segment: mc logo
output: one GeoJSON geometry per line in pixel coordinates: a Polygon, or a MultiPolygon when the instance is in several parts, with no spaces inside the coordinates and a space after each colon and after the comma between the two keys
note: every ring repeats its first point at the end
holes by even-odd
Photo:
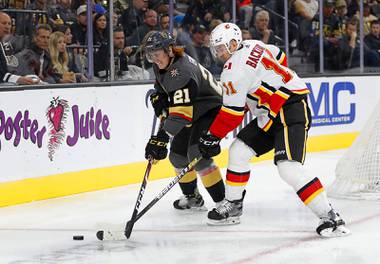
{"type": "Polygon", "coordinates": [[[337,82],[331,87],[329,82],[322,82],[318,91],[316,87],[313,88],[311,84],[307,82],[307,85],[310,91],[309,97],[310,107],[312,111],[312,126],[321,126],[345,124],[351,123],[355,120],[356,107],[355,103],[349,102],[348,98],[355,94],[355,87],[353,83],[349,82],[337,82]]]}

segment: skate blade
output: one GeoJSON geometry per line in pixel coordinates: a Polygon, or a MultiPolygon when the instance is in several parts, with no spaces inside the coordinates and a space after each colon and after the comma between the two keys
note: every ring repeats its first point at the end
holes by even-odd
{"type": "Polygon", "coordinates": [[[180,208],[173,207],[175,208],[175,209],[179,211],[194,212],[201,212],[208,211],[207,206],[206,208],[204,205],[200,207],[180,208]]]}
{"type": "Polygon", "coordinates": [[[338,226],[333,232],[333,228],[328,228],[320,232],[322,233],[319,235],[325,238],[341,237],[350,235],[351,233],[349,229],[348,229],[344,226],[338,226]]]}
{"type": "Polygon", "coordinates": [[[209,219],[207,220],[207,224],[213,226],[218,226],[233,225],[240,224],[240,217],[229,217],[229,218],[222,220],[215,220],[209,219]]]}

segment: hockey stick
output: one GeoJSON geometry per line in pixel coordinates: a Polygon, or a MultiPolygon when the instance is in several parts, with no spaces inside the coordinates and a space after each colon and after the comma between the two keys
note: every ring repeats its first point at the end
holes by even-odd
{"type": "MultiPolygon", "coordinates": [[[[132,215],[130,221],[128,221],[126,226],[125,229],[125,235],[129,237],[132,230],[134,224],[134,220],[138,212],[145,190],[148,180],[149,176],[153,163],[154,165],[154,160],[150,155],[148,158],[148,163],[146,169],[136,201],[132,215]],[[130,224],[128,226],[128,223],[132,223],[130,224]]],[[[154,117],[151,135],[155,134],[154,133],[157,118],[155,117],[154,117]]],[[[99,230],[96,235],[100,240],[103,240],[99,237],[101,237],[102,230],[99,230]]],[[[159,126],[158,131],[162,128],[164,123],[164,119],[162,119],[159,126]]]]}
{"type": "MultiPolygon", "coordinates": [[[[158,195],[135,216],[135,218],[127,222],[127,227],[133,225],[165,195],[174,185],[178,183],[181,178],[187,173],[194,168],[194,167],[201,159],[201,157],[197,157],[192,160],[184,169],[182,169],[180,173],[175,177],[172,180],[158,195]]],[[[131,232],[130,232],[127,237],[126,229],[122,236],[120,231],[116,231],[116,232],[108,230],[102,231],[104,230],[99,230],[96,235],[99,240],[120,240],[126,237],[128,240],[129,236],[130,238],[131,232]]]]}
{"type": "MultiPolygon", "coordinates": [[[[152,166],[154,162],[154,160],[150,155],[148,159],[148,164],[144,176],[136,202],[131,218],[127,223],[125,227],[125,235],[128,239],[129,238],[133,228],[135,221],[135,219],[138,213],[138,210],[140,206],[145,189],[152,166]]],[[[158,130],[159,132],[163,127],[164,121],[164,117],[160,123],[158,130]]],[[[154,133],[154,129],[156,125],[156,118],[154,118],[154,122],[151,134],[152,136],[154,133]]]]}
{"type": "Polygon", "coordinates": [[[130,235],[132,231],[136,216],[138,214],[138,210],[140,206],[142,199],[147,183],[148,179],[154,160],[152,157],[149,157],[148,163],[144,176],[137,198],[135,205],[130,221],[127,222],[125,229],[125,236],[128,238],[130,235]]]}

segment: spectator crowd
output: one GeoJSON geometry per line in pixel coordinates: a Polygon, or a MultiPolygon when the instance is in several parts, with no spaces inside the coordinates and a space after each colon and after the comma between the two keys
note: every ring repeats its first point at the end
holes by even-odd
{"type": "MultiPolygon", "coordinates": [[[[88,67],[94,67],[94,81],[125,80],[137,80],[153,78],[151,64],[146,60],[140,45],[149,31],[156,30],[169,30],[170,21],[174,24],[173,33],[178,44],[184,46],[186,52],[197,60],[212,73],[216,75],[220,74],[222,67],[212,56],[208,47],[210,33],[219,23],[232,21],[234,8],[232,0],[174,0],[174,15],[169,17],[169,0],[114,0],[112,18],[105,1],[93,1],[90,20],[88,22],[86,0],[3,0],[0,4],[1,8],[0,23],[1,51],[4,55],[7,71],[3,73],[3,83],[14,82],[17,78],[22,77],[18,83],[28,84],[33,83],[30,78],[41,83],[71,83],[88,81],[88,67]],[[89,39],[93,42],[93,65],[88,66],[87,57],[87,43],[89,39]],[[113,40],[115,75],[110,77],[111,60],[109,52],[110,42],[113,40]],[[92,23],[92,38],[87,38],[88,23],[92,23]],[[109,28],[111,18],[113,27],[109,28]]],[[[364,0],[363,11],[364,35],[364,43],[361,44],[359,36],[359,0],[323,0],[323,36],[324,68],[328,71],[340,72],[360,67],[360,46],[363,45],[365,67],[380,68],[380,0],[364,0]]],[[[320,56],[320,43],[319,0],[288,0],[289,57],[300,59],[289,62],[291,67],[297,67],[301,63],[310,67],[301,66],[310,73],[318,72],[320,56]]],[[[257,39],[284,49],[285,45],[284,28],[284,1],[274,0],[236,0],[236,22],[242,30],[243,39],[257,39]]]]}

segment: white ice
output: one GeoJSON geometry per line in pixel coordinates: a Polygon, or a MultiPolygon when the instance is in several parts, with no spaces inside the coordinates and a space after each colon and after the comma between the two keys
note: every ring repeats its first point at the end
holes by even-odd
{"type": "MultiPolygon", "coordinates": [[[[172,202],[180,195],[179,186],[175,187],[136,223],[130,239],[123,241],[98,241],[95,236],[96,230],[106,228],[123,230],[125,222],[130,218],[140,184],[135,185],[14,206],[0,209],[0,263],[105,263],[178,263],[185,264],[208,263],[241,264],[246,263],[301,264],[375,264],[380,263],[380,201],[357,201],[330,199],[331,203],[347,222],[347,227],[353,232],[349,237],[327,239],[319,238],[315,232],[318,220],[298,199],[293,190],[280,179],[271,160],[252,164],[250,181],[248,185],[241,225],[222,227],[206,226],[206,212],[180,212],[173,209],[172,202]],[[72,235],[84,235],[85,239],[81,241],[72,241],[72,235]]],[[[333,181],[336,160],[342,155],[342,151],[326,152],[308,154],[306,165],[307,172],[319,177],[326,187],[333,181]]],[[[155,197],[171,179],[149,182],[141,208],[155,197]]],[[[212,209],[213,203],[205,190],[201,188],[207,206],[212,209]]]]}

